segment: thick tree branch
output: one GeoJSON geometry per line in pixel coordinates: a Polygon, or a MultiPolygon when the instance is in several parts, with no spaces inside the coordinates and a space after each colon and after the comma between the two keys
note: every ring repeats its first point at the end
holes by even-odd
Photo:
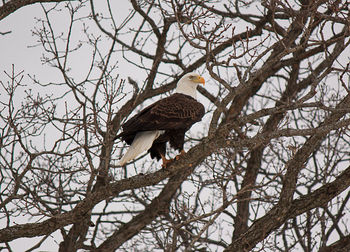
{"type": "Polygon", "coordinates": [[[6,17],[12,13],[13,13],[22,7],[33,4],[38,3],[46,3],[70,1],[75,1],[73,0],[9,0],[11,1],[7,1],[1,6],[0,7],[0,20],[4,19],[6,17]]]}
{"type": "Polygon", "coordinates": [[[279,227],[289,219],[293,218],[317,207],[321,207],[327,204],[335,197],[347,189],[350,185],[350,167],[349,167],[332,182],[323,186],[311,193],[292,201],[288,207],[279,204],[274,207],[263,217],[254,222],[246,232],[236,239],[233,242],[225,251],[248,251],[255,246],[256,242],[259,241],[268,235],[271,231],[276,229],[279,227]]]}
{"type": "Polygon", "coordinates": [[[350,251],[350,235],[344,236],[346,237],[341,238],[337,241],[328,246],[322,247],[320,248],[319,252],[345,252],[350,251]]]}
{"type": "Polygon", "coordinates": [[[136,216],[129,222],[122,226],[111,236],[104,241],[95,251],[111,251],[116,249],[121,246],[124,242],[128,240],[137,234],[154,220],[155,218],[167,213],[169,209],[169,206],[172,200],[174,195],[183,182],[192,171],[193,169],[189,168],[178,174],[170,178],[168,182],[164,187],[159,195],[155,198],[152,201],[145,209],[145,210],[136,216]]]}
{"type": "MultiPolygon", "coordinates": [[[[246,233],[242,234],[240,237],[235,239],[227,250],[228,251],[246,251],[252,248],[274,230],[288,219],[287,213],[291,207],[293,197],[295,190],[297,177],[310,155],[314,150],[314,149],[320,145],[329,131],[326,129],[323,131],[318,131],[306,141],[302,148],[299,149],[291,160],[289,160],[286,166],[287,171],[284,177],[282,190],[278,204],[262,218],[260,219],[251,226],[246,233]],[[273,215],[275,217],[268,222],[267,223],[265,218],[272,218],[273,215]]],[[[342,109],[350,106],[350,94],[343,99],[343,100],[338,107],[341,111],[336,111],[326,118],[320,127],[323,125],[331,125],[339,120],[345,113],[342,109]]]]}

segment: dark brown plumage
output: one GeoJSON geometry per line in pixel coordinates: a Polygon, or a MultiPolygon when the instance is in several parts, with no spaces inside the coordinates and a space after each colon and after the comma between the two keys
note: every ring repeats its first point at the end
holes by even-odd
{"type": "Polygon", "coordinates": [[[137,133],[144,131],[148,131],[163,130],[164,132],[153,142],[152,146],[148,151],[152,158],[156,158],[159,159],[164,157],[166,152],[166,143],[169,142],[171,147],[179,151],[183,151],[185,132],[190,129],[193,124],[201,120],[205,112],[204,106],[195,99],[187,95],[179,93],[176,93],[166,98],[162,99],[147,107],[123,124],[123,132],[115,138],[120,138],[128,144],[132,144],[133,141],[137,133]]]}
{"type": "Polygon", "coordinates": [[[185,152],[183,149],[185,132],[195,123],[202,119],[204,112],[204,106],[196,100],[196,90],[199,84],[205,84],[204,77],[192,72],[184,75],[178,82],[174,94],[155,103],[149,106],[133,117],[122,126],[123,132],[115,138],[120,138],[130,145],[126,152],[119,161],[119,165],[123,166],[129,161],[134,159],[145,151],[149,152],[152,158],[162,159],[163,163],[162,166],[166,167],[173,159],[168,160],[165,156],[166,152],[166,143],[169,142],[170,146],[180,151],[180,155],[176,156],[178,160],[185,152]]]}

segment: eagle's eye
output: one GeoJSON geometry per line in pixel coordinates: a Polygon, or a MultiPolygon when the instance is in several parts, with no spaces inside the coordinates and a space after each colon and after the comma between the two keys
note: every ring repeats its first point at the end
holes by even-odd
{"type": "Polygon", "coordinates": [[[190,80],[194,80],[195,78],[195,76],[194,75],[190,75],[189,78],[190,80]]]}

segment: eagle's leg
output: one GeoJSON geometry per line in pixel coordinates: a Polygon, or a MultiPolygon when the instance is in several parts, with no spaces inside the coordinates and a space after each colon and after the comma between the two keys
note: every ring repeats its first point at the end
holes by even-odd
{"type": "Polygon", "coordinates": [[[177,160],[178,160],[185,154],[186,154],[185,150],[182,149],[180,152],[180,154],[179,154],[174,158],[177,160]]]}
{"type": "Polygon", "coordinates": [[[162,154],[160,154],[162,159],[163,164],[162,165],[163,168],[166,168],[169,163],[173,162],[173,159],[166,159],[166,157],[162,154]]]}

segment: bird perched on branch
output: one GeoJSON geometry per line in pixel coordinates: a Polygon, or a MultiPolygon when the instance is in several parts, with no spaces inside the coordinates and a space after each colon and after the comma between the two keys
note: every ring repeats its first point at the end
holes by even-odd
{"type": "Polygon", "coordinates": [[[171,147],[179,151],[181,153],[175,157],[178,159],[186,153],[183,148],[184,144],[185,133],[190,129],[192,125],[201,120],[205,112],[204,106],[196,100],[196,89],[199,84],[205,84],[204,78],[195,73],[187,73],[178,81],[175,93],[168,97],[160,100],[147,107],[122,125],[123,132],[117,135],[115,139],[120,138],[131,146],[119,161],[119,165],[125,165],[128,161],[132,160],[145,151],[149,152],[152,158],[156,158],[158,160],[162,159],[162,166],[165,167],[174,159],[166,159],[166,143],[169,142],[171,147]]]}

